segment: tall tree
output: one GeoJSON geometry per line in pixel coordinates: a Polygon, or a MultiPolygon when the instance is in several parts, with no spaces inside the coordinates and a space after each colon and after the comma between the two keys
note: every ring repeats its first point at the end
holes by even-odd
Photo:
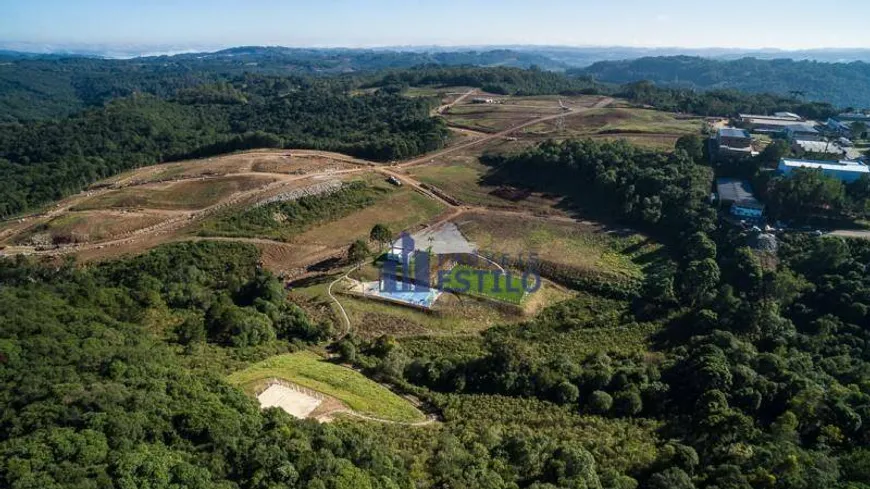
{"type": "Polygon", "coordinates": [[[392,233],[390,229],[384,224],[378,223],[371,229],[369,237],[373,241],[377,242],[379,245],[381,250],[392,241],[392,233]]]}

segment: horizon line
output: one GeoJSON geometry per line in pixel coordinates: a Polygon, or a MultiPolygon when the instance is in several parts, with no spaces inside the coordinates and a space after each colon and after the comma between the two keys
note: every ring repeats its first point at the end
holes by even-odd
{"type": "Polygon", "coordinates": [[[599,49],[665,50],[759,52],[781,52],[785,53],[839,51],[870,51],[870,47],[846,47],[828,46],[808,48],[789,48],[769,46],[749,47],[721,46],[639,45],[605,44],[501,43],[446,44],[432,43],[410,44],[333,45],[325,44],[289,44],[273,43],[253,44],[243,43],[173,42],[149,43],[111,41],[99,42],[61,41],[25,41],[0,39],[0,50],[12,51],[28,54],[63,54],[64,50],[126,49],[146,51],[168,49],[178,54],[197,53],[212,53],[235,48],[272,48],[334,50],[362,50],[443,49],[447,50],[454,49],[485,50],[526,48],[599,49]],[[34,50],[41,46],[46,49],[34,50]]]}

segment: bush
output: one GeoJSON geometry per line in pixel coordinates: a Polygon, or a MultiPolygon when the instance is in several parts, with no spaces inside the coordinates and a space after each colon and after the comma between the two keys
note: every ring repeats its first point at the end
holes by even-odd
{"type": "Polygon", "coordinates": [[[603,391],[598,390],[591,393],[588,403],[588,407],[590,411],[596,414],[607,414],[613,406],[614,400],[609,394],[603,391]]]}

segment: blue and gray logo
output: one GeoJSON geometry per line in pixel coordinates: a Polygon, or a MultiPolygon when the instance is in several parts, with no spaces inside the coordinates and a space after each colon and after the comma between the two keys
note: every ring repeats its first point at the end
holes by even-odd
{"type": "Polygon", "coordinates": [[[434,290],[488,296],[496,298],[519,298],[537,291],[542,286],[537,255],[533,253],[513,259],[507,255],[494,256],[477,253],[434,253],[431,249],[425,250],[418,249],[414,238],[404,231],[398,241],[394,242],[388,253],[381,269],[380,291],[386,293],[405,293],[409,292],[424,293],[434,290]],[[525,270],[521,274],[513,273],[509,268],[520,268],[525,270]]]}

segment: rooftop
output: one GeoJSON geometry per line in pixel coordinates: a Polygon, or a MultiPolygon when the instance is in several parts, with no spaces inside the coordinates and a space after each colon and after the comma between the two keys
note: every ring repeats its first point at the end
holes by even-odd
{"type": "Polygon", "coordinates": [[[786,127],[786,129],[791,131],[798,132],[802,132],[816,134],[818,133],[814,126],[807,124],[793,124],[786,127]]]}
{"type": "Polygon", "coordinates": [[[752,193],[751,185],[746,181],[734,178],[719,178],[717,181],[717,192],[721,201],[730,201],[738,203],[748,206],[760,205],[752,193]]]}
{"type": "Polygon", "coordinates": [[[842,113],[837,116],[838,119],[845,121],[870,121],[870,115],[865,114],[861,113],[856,113],[842,113]]]}
{"type": "MultiPolygon", "coordinates": [[[[745,116],[741,116],[744,123],[763,126],[773,126],[779,128],[784,128],[800,122],[793,119],[764,116],[755,116],[747,115],[745,116]]],[[[805,123],[811,125],[815,123],[812,121],[805,121],[805,123]]]]}
{"type": "Polygon", "coordinates": [[[766,115],[744,114],[739,114],[740,119],[749,119],[766,120],[788,122],[792,123],[803,119],[798,116],[795,118],[793,113],[792,116],[786,116],[776,115],[772,116],[766,115]]]}
{"type": "Polygon", "coordinates": [[[788,167],[799,168],[808,168],[835,171],[863,173],[870,173],[870,168],[861,162],[852,160],[829,161],[815,160],[807,160],[782,158],[780,164],[788,167]]]}
{"type": "Polygon", "coordinates": [[[846,151],[838,145],[823,141],[796,140],[794,143],[800,146],[805,151],[815,153],[842,154],[846,151]]]}
{"type": "Polygon", "coordinates": [[[777,117],[787,118],[791,118],[795,120],[800,120],[803,118],[797,114],[790,112],[776,112],[774,115],[777,117]]]}
{"type": "Polygon", "coordinates": [[[749,133],[742,129],[736,128],[727,127],[718,129],[718,137],[744,138],[750,138],[749,133]]]}

